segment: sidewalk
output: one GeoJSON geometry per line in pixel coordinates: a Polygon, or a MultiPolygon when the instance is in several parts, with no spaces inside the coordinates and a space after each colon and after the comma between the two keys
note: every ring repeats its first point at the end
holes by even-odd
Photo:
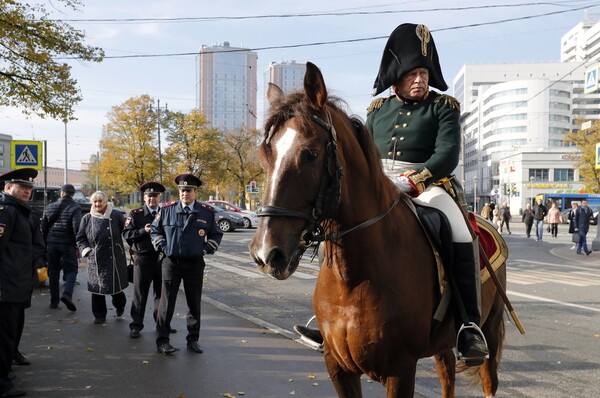
{"type": "MultiPolygon", "coordinates": [[[[193,398],[218,397],[279,398],[289,396],[331,398],[337,397],[327,374],[322,354],[277,333],[203,301],[201,344],[205,353],[199,354],[187,351],[185,341],[185,296],[180,292],[172,326],[179,331],[171,336],[171,343],[182,350],[171,356],[159,355],[156,350],[154,324],[149,310],[146,314],[145,327],[140,338],[134,340],[128,336],[130,319],[117,319],[110,305],[106,325],[94,325],[89,294],[83,283],[75,288],[74,300],[78,310],[72,314],[61,303],[60,310],[49,309],[49,292],[47,288],[35,290],[31,308],[26,311],[26,324],[20,350],[33,362],[31,366],[14,366],[15,386],[27,391],[27,397],[98,397],[130,397],[193,398]]],[[[364,397],[380,397],[385,394],[382,386],[363,377],[362,381],[364,397]]],[[[129,309],[132,286],[126,290],[129,309]]],[[[86,277],[79,274],[79,281],[86,277]]]]}

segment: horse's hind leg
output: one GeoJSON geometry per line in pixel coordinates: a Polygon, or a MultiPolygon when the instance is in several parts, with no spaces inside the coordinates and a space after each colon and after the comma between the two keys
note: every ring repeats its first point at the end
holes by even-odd
{"type": "Polygon", "coordinates": [[[498,294],[487,319],[482,328],[488,344],[489,352],[489,359],[484,360],[484,364],[480,366],[479,373],[483,391],[486,398],[490,398],[494,397],[498,388],[498,375],[497,373],[502,351],[504,336],[504,321],[503,314],[504,304],[498,294]]]}
{"type": "Polygon", "coordinates": [[[360,374],[350,373],[347,372],[342,369],[331,355],[325,349],[325,361],[327,369],[335,389],[339,398],[361,398],[362,394],[360,380],[360,374]]]}
{"type": "Polygon", "coordinates": [[[442,398],[454,398],[456,363],[455,356],[451,349],[443,353],[435,355],[437,373],[441,384],[442,398]]]}

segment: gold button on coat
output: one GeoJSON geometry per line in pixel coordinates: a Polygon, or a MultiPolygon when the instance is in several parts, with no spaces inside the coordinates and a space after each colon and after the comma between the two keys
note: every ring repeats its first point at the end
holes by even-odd
{"type": "Polygon", "coordinates": [[[400,125],[395,125],[394,128],[400,128],[400,125]]]}
{"type": "Polygon", "coordinates": [[[409,125],[406,123],[405,123],[401,126],[405,128],[409,125]]]}
{"type": "Polygon", "coordinates": [[[405,141],[405,137],[400,137],[399,140],[403,141],[404,139],[405,141]]]}
{"type": "Polygon", "coordinates": [[[398,156],[401,156],[402,154],[403,153],[399,151],[395,154],[398,156]]]}

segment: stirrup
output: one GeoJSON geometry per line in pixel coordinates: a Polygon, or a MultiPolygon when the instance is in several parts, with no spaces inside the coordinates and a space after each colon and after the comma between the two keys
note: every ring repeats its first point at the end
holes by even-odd
{"type": "MultiPolygon", "coordinates": [[[[295,327],[294,326],[294,330],[300,335],[300,340],[308,345],[312,348],[322,351],[323,349],[323,343],[318,343],[318,342],[314,340],[309,338],[303,334],[295,327]]],[[[316,315],[313,315],[308,321],[305,326],[306,328],[310,328],[310,324],[314,321],[316,320],[316,315]]]]}
{"type": "Polygon", "coordinates": [[[485,336],[478,325],[473,322],[468,323],[470,324],[462,324],[457,334],[455,347],[453,350],[455,354],[457,360],[464,360],[466,365],[469,367],[482,365],[484,360],[485,359],[489,358],[489,351],[488,345],[485,336]],[[482,339],[488,351],[488,354],[483,357],[466,357],[458,350],[459,338],[462,332],[467,329],[473,329],[482,339]]]}

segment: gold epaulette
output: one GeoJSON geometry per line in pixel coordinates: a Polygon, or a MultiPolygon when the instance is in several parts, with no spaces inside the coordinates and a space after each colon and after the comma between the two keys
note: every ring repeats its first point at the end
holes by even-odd
{"type": "Polygon", "coordinates": [[[368,115],[373,111],[378,109],[382,107],[384,103],[387,98],[381,98],[381,97],[373,100],[370,104],[367,109],[367,115],[368,115]]]}
{"type": "Polygon", "coordinates": [[[438,103],[442,101],[443,99],[443,103],[447,106],[453,109],[460,111],[460,105],[459,101],[455,98],[451,96],[444,94],[440,94],[436,92],[435,93],[439,95],[434,99],[433,103],[438,103]]]}

